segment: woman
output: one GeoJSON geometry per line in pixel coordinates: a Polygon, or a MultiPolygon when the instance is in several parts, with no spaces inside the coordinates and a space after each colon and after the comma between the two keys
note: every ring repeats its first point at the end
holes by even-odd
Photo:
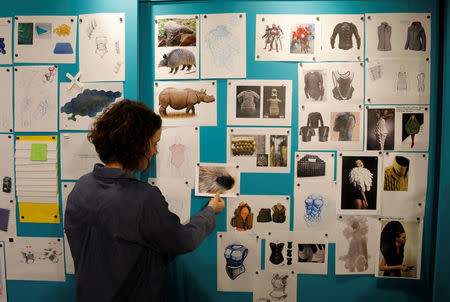
{"type": "Polygon", "coordinates": [[[353,193],[353,201],[355,209],[368,209],[368,203],[367,198],[365,192],[371,190],[372,184],[373,175],[368,169],[364,167],[362,160],[358,159],[355,162],[356,166],[350,171],[349,175],[349,179],[354,188],[353,193]]]}
{"type": "Polygon", "coordinates": [[[169,254],[180,254],[192,251],[215,229],[215,213],[221,212],[224,207],[224,201],[217,195],[209,201],[208,206],[191,218],[190,222],[185,225],[180,224],[179,218],[168,210],[168,205],[158,188],[141,181],[134,176],[133,172],[147,169],[151,158],[158,153],[157,144],[161,135],[161,118],[143,103],[126,100],[122,100],[107,107],[95,121],[88,135],[89,142],[93,143],[100,158],[106,165],[96,164],[92,172],[80,178],[68,198],[65,216],[65,230],[74,260],[76,281],[76,301],[164,301],[164,270],[169,254]]]}
{"type": "Polygon", "coordinates": [[[383,276],[394,277],[402,277],[401,271],[405,272],[410,271],[413,267],[403,265],[404,253],[404,248],[406,241],[406,234],[404,229],[402,225],[399,221],[390,221],[385,226],[381,233],[380,247],[383,257],[379,267],[380,271],[384,271],[383,276]]]}
{"type": "Polygon", "coordinates": [[[386,126],[386,122],[385,120],[394,115],[390,114],[387,110],[384,110],[384,114],[380,113],[382,112],[380,111],[376,113],[376,117],[377,121],[375,127],[374,132],[376,139],[380,146],[380,150],[384,150],[385,141],[387,136],[389,132],[386,126]]]}
{"type": "Polygon", "coordinates": [[[407,134],[411,136],[411,148],[415,147],[414,146],[414,141],[415,135],[419,133],[420,132],[420,128],[421,126],[415,115],[413,115],[415,114],[411,115],[407,122],[405,124],[405,130],[407,134]]]}

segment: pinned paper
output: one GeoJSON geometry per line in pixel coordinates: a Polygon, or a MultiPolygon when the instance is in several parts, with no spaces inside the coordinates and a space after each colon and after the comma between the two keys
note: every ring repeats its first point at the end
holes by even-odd
{"type": "Polygon", "coordinates": [[[51,203],[19,203],[20,222],[43,223],[55,223],[59,224],[60,222],[59,208],[59,204],[51,203]]]}
{"type": "Polygon", "coordinates": [[[33,143],[31,147],[31,155],[30,159],[33,161],[46,161],[47,159],[47,144],[33,143]]]}

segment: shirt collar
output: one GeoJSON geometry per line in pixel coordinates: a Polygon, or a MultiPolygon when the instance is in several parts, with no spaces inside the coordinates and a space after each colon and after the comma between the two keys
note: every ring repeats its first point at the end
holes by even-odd
{"type": "Polygon", "coordinates": [[[98,163],[94,165],[93,173],[94,175],[99,177],[106,178],[126,178],[136,180],[138,179],[132,174],[131,174],[125,170],[116,168],[107,168],[102,164],[98,163]]]}

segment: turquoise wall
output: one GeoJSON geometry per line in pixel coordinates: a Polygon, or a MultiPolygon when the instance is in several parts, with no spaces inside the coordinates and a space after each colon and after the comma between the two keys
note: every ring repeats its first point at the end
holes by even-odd
{"type": "Polygon", "coordinates": [[[450,53],[450,6],[448,1],[443,1],[441,8],[443,19],[443,25],[442,29],[445,31],[442,36],[443,45],[442,54],[443,56],[442,69],[443,76],[441,84],[443,89],[442,94],[442,105],[441,154],[439,180],[439,194],[437,207],[437,218],[436,255],[434,268],[433,301],[450,301],[450,290],[449,286],[450,282],[450,219],[450,155],[449,157],[450,146],[450,77],[448,73],[450,72],[450,60],[448,56],[450,53]]]}
{"type": "MultiPolygon", "coordinates": [[[[116,0],[112,1],[104,0],[47,0],[43,1],[29,0],[18,0],[10,1],[2,0],[0,11],[0,17],[13,17],[17,15],[74,15],[94,13],[115,13],[124,12],[126,16],[126,81],[124,85],[124,95],[129,98],[138,99],[138,47],[137,0],[116,0]]],[[[50,302],[75,301],[75,284],[73,275],[66,275],[66,282],[45,282],[7,280],[8,302],[43,301],[50,302]]],[[[59,237],[63,236],[63,224],[45,224],[23,223],[17,223],[18,236],[59,237]]],[[[58,70],[59,82],[66,82],[70,80],[64,75],[68,72],[74,76],[79,70],[78,55],[76,64],[60,64],[58,70]]],[[[17,207],[17,218],[19,213],[17,207]]]]}
{"type": "MultiPolygon", "coordinates": [[[[149,106],[153,104],[154,55],[152,50],[154,15],[245,12],[247,20],[247,79],[293,79],[293,111],[292,128],[297,130],[298,124],[297,65],[289,62],[254,62],[255,30],[255,14],[348,14],[398,12],[432,12],[432,28],[431,103],[430,157],[428,179],[428,188],[423,243],[421,280],[395,280],[377,279],[372,276],[334,276],[334,244],[330,245],[328,276],[302,275],[298,277],[298,301],[378,301],[382,300],[397,301],[430,301],[432,294],[435,237],[436,191],[438,180],[436,173],[439,169],[439,162],[436,157],[440,148],[438,144],[440,140],[438,110],[440,99],[438,81],[439,63],[439,1],[408,0],[392,1],[373,0],[369,1],[140,1],[140,71],[140,96],[149,106]]],[[[232,293],[216,292],[216,262],[217,252],[215,233],[208,237],[199,249],[190,254],[177,257],[168,275],[170,282],[169,286],[171,297],[183,301],[251,301],[252,293],[232,293]]],[[[200,159],[205,162],[226,162],[226,80],[218,80],[217,91],[218,127],[202,127],[200,134],[200,159]]],[[[292,194],[293,182],[293,174],[255,174],[245,173],[241,178],[241,194],[269,195],[274,194],[292,194]]],[[[226,216],[224,212],[217,216],[217,231],[226,231],[226,216]]],[[[205,201],[199,198],[192,198],[192,214],[201,209],[205,201]]],[[[298,137],[292,136],[292,151],[297,149],[298,137]]],[[[293,162],[291,168],[293,172],[293,162]]]]}

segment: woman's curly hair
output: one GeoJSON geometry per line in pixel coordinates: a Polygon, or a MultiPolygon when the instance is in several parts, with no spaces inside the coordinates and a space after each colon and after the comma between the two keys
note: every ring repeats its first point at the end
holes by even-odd
{"type": "Polygon", "coordinates": [[[88,139],[94,146],[101,160],[106,164],[116,161],[123,165],[123,169],[134,171],[138,169],[140,160],[145,157],[150,147],[150,139],[161,126],[162,122],[161,117],[153,112],[147,105],[139,101],[132,101],[127,99],[112,103],[107,106],[103,111],[95,120],[88,134],[88,139]]]}

